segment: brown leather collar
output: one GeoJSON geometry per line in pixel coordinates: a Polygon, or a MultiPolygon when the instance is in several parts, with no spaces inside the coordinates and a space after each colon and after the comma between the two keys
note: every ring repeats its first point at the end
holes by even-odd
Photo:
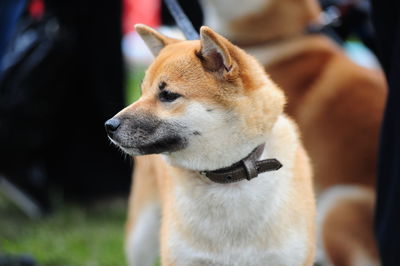
{"type": "Polygon", "coordinates": [[[210,180],[214,182],[223,184],[237,182],[246,179],[249,181],[257,176],[261,173],[269,171],[274,171],[280,169],[283,165],[276,159],[269,159],[257,161],[260,157],[264,149],[264,143],[253,150],[247,157],[232,165],[228,167],[223,168],[212,171],[205,171],[199,172],[203,175],[207,176],[210,180]]]}

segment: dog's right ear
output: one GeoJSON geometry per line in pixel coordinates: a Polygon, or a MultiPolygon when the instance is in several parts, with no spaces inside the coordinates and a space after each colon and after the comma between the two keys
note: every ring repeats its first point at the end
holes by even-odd
{"type": "Polygon", "coordinates": [[[172,43],[178,42],[179,40],[167,37],[161,34],[152,28],[143,24],[136,24],[135,27],[136,32],[139,34],[147,46],[150,50],[152,54],[156,57],[165,46],[172,43]]]}
{"type": "Polygon", "coordinates": [[[229,79],[234,79],[238,73],[238,69],[236,64],[234,61],[228,48],[233,45],[230,42],[220,35],[215,32],[210,28],[206,26],[202,26],[200,29],[200,43],[201,47],[197,54],[197,55],[201,60],[205,68],[211,71],[215,72],[222,73],[224,78],[229,79]]]}

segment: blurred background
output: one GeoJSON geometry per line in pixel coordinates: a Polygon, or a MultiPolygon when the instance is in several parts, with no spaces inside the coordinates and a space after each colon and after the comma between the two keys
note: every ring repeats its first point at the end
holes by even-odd
{"type": "MultiPolygon", "coordinates": [[[[0,1],[0,260],[0,265],[124,265],[123,244],[126,207],[133,162],[109,143],[104,128],[104,122],[125,106],[139,97],[139,86],[146,67],[151,61],[150,55],[134,33],[134,24],[140,22],[156,27],[173,24],[161,1],[148,1],[126,0],[122,1],[18,0],[0,1]]],[[[198,2],[184,4],[185,8],[191,10],[198,27],[202,23],[198,2]]],[[[179,31],[170,27],[167,31],[179,36],[179,31]]]]}
{"type": "MultiPolygon", "coordinates": [[[[130,179],[133,162],[109,143],[103,126],[104,122],[140,96],[139,85],[152,56],[132,28],[135,23],[147,24],[172,37],[183,38],[182,34],[174,25],[173,20],[162,2],[158,0],[125,0],[121,1],[77,0],[3,0],[0,4],[0,265],[124,265],[123,242],[127,199],[130,187],[130,179]]],[[[370,68],[381,68],[374,54],[373,34],[370,24],[368,0],[359,5],[342,3],[346,1],[321,1],[322,8],[333,17],[327,34],[338,43],[357,64],[370,68]]],[[[203,23],[202,12],[198,1],[179,1],[197,30],[203,23]]]]}

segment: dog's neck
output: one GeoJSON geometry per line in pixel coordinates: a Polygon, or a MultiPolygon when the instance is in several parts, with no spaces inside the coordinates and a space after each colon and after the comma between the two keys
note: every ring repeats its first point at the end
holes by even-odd
{"type": "Polygon", "coordinates": [[[249,2],[253,3],[244,9],[242,2],[226,4],[223,0],[203,0],[203,6],[205,17],[205,24],[209,25],[235,43],[243,47],[273,41],[289,38],[303,34],[306,28],[310,25],[319,22],[321,10],[318,4],[315,0],[301,0],[293,1],[271,0],[267,1],[263,0],[254,0],[249,2]],[[236,11],[232,13],[230,9],[235,9],[236,11]]]}
{"type": "MultiPolygon", "coordinates": [[[[260,160],[275,158],[280,162],[278,163],[287,166],[292,164],[284,159],[290,157],[286,153],[282,153],[281,145],[286,146],[278,136],[277,132],[281,132],[281,128],[286,127],[287,121],[284,115],[281,115],[270,133],[257,139],[249,140],[239,140],[227,137],[223,138],[222,137],[216,145],[211,145],[211,149],[204,148],[204,144],[202,148],[195,147],[193,149],[172,153],[173,154],[164,155],[164,157],[168,163],[174,166],[185,169],[197,174],[202,171],[207,170],[211,171],[230,166],[248,156],[257,147],[262,144],[265,144],[260,160]]],[[[207,180],[212,183],[207,177],[203,176],[203,180],[207,180]]]]}
{"type": "MultiPolygon", "coordinates": [[[[272,187],[274,182],[268,178],[272,176],[276,177],[288,174],[292,168],[296,151],[298,148],[298,140],[294,130],[293,122],[284,115],[281,115],[278,119],[268,137],[264,139],[265,146],[262,154],[259,158],[259,160],[265,160],[272,157],[278,159],[280,163],[284,166],[277,171],[269,171],[262,173],[256,178],[249,182],[246,180],[229,184],[221,184],[225,186],[229,187],[234,186],[242,186],[240,185],[248,186],[252,184],[259,184],[265,182],[269,183],[272,187]]],[[[173,170],[181,173],[179,174],[172,174],[173,178],[178,178],[184,186],[195,187],[211,186],[216,187],[220,187],[222,185],[217,183],[212,181],[197,170],[191,170],[186,167],[174,167],[173,170]]],[[[163,156],[167,161],[177,166],[175,161],[169,156],[163,156]]],[[[241,159],[231,160],[228,166],[241,159]]],[[[244,152],[242,156],[247,156],[252,150],[248,152],[244,152]]],[[[227,158],[221,155],[219,159],[222,161],[227,158]]]]}
{"type": "Polygon", "coordinates": [[[211,171],[223,168],[228,167],[241,160],[251,153],[254,149],[256,147],[264,143],[265,139],[261,138],[245,141],[230,138],[225,136],[225,138],[222,138],[215,142],[210,142],[207,144],[198,143],[198,145],[194,144],[192,148],[172,153],[164,156],[167,161],[172,165],[194,171],[211,171]]]}

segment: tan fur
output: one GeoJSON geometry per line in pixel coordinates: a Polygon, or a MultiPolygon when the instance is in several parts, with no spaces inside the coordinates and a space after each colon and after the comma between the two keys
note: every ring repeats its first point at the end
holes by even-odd
{"type": "Polygon", "coordinates": [[[134,223],[137,218],[137,216],[145,205],[146,203],[151,202],[158,202],[159,198],[157,188],[158,187],[157,180],[155,177],[161,175],[166,170],[164,164],[159,162],[160,158],[154,155],[148,155],[135,158],[135,168],[131,190],[131,194],[129,200],[128,221],[126,225],[128,231],[134,227],[134,223]]]}
{"type": "MultiPolygon", "coordinates": [[[[305,150],[302,148],[298,150],[296,157],[297,157],[295,168],[296,173],[294,181],[296,183],[295,188],[297,192],[297,197],[293,202],[300,202],[303,197],[301,193],[309,194],[313,194],[311,180],[309,180],[310,185],[306,187],[306,190],[302,189],[297,189],[303,185],[301,185],[304,179],[311,175],[311,170],[309,166],[310,165],[308,157],[306,154],[305,150]]],[[[291,219],[295,219],[305,213],[310,212],[310,207],[315,203],[311,202],[304,202],[306,203],[299,208],[296,208],[298,212],[291,219]]],[[[315,233],[315,229],[312,225],[314,224],[310,219],[309,224],[310,226],[307,228],[308,232],[312,237],[310,237],[308,245],[312,246],[316,240],[315,233]]],[[[313,250],[308,253],[307,258],[302,265],[313,265],[314,260],[315,256],[315,251],[313,250]]]]}
{"type": "MultiPolygon", "coordinates": [[[[128,213],[126,225],[125,250],[127,256],[128,264],[131,263],[132,258],[137,254],[130,254],[129,246],[133,244],[128,243],[133,240],[130,236],[134,234],[133,230],[138,226],[138,221],[141,213],[154,206],[159,206],[160,202],[158,190],[158,182],[156,177],[162,175],[162,173],[166,171],[166,167],[162,162],[158,163],[160,160],[159,156],[149,155],[135,158],[135,170],[132,179],[131,191],[128,204],[128,213]]],[[[154,253],[156,254],[160,251],[157,244],[154,248],[154,253]]],[[[156,256],[155,254],[153,261],[155,263],[156,256]]]]}
{"type": "Polygon", "coordinates": [[[311,21],[316,22],[319,20],[319,8],[310,0],[305,1],[293,0],[285,0],[281,1],[268,1],[264,8],[253,14],[251,14],[233,21],[229,24],[232,39],[242,46],[255,45],[272,40],[278,40],[293,36],[301,33],[304,29],[311,21]],[[257,24],[257,28],[253,26],[257,24]]]}
{"type": "MultiPolygon", "coordinates": [[[[305,147],[312,161],[316,191],[319,195],[332,187],[341,184],[366,186],[371,188],[375,186],[379,129],[386,97],[386,84],[382,72],[361,67],[350,61],[340,48],[324,35],[304,35],[305,27],[317,22],[320,10],[316,0],[266,0],[263,8],[258,11],[230,21],[211,19],[206,16],[205,21],[210,21],[211,26],[226,25],[224,30],[233,42],[243,46],[251,54],[261,61],[272,79],[283,89],[288,97],[287,112],[298,124],[303,137],[305,147]]],[[[349,249],[344,248],[340,243],[348,240],[349,245],[360,248],[365,258],[377,261],[377,254],[371,226],[362,222],[366,216],[371,221],[374,213],[372,207],[362,211],[362,204],[357,205],[350,202],[341,202],[331,214],[332,222],[337,221],[338,227],[325,224],[331,231],[325,234],[324,240],[330,259],[338,265],[354,265],[349,249]],[[354,218],[342,223],[349,227],[339,226],[344,216],[338,213],[354,211],[354,218]],[[367,235],[363,237],[358,234],[350,234],[355,227],[367,235]],[[337,240],[347,234],[346,239],[337,240]],[[341,264],[344,260],[350,264],[341,264]]],[[[223,5],[213,5],[219,0],[204,0],[205,5],[214,6],[216,16],[223,11],[217,9],[223,5]]],[[[366,207],[371,203],[366,199],[360,199],[366,207]]]]}
{"type": "MultiPolygon", "coordinates": [[[[200,103],[213,112],[219,110],[228,118],[236,120],[223,125],[236,124],[235,129],[242,133],[226,137],[237,143],[219,150],[224,143],[213,147],[207,156],[222,153],[214,158],[225,167],[243,158],[253,149],[252,141],[267,141],[263,156],[277,156],[284,166],[280,171],[263,173],[254,180],[225,185],[215,184],[199,173],[198,169],[181,167],[178,162],[187,156],[197,160],[195,153],[174,152],[163,155],[149,155],[135,158],[135,170],[127,226],[128,239],[134,234],[139,217],[145,208],[155,202],[161,206],[161,222],[160,237],[162,265],[252,265],[313,265],[315,250],[315,204],[313,194],[310,164],[306,153],[302,146],[294,122],[282,114],[285,98],[281,90],[267,78],[257,61],[208,28],[202,27],[202,41],[171,42],[156,33],[157,40],[166,40],[166,46],[160,50],[155,49],[156,59],[147,71],[142,86],[142,97],[114,117],[133,117],[137,115],[150,114],[161,119],[182,118],[195,102],[200,103]],[[182,95],[181,100],[169,105],[158,101],[159,81],[166,81],[171,91],[182,95]],[[206,44],[210,39],[222,54],[223,69],[218,61],[212,62],[214,54],[208,55],[206,44]],[[264,203],[272,205],[265,213],[269,218],[264,221],[254,218],[252,214],[262,214],[264,210],[255,209],[258,203],[263,207],[264,203]],[[221,237],[214,236],[210,238],[206,233],[221,227],[216,233],[230,232],[221,237]],[[233,248],[243,248],[243,253],[256,254],[250,257],[234,252],[233,248]],[[253,192],[265,194],[254,199],[253,192]],[[211,223],[207,230],[200,229],[207,225],[208,218],[211,223]],[[238,209],[232,210],[231,204],[236,204],[238,209]],[[205,193],[210,193],[210,197],[203,199],[205,193]],[[202,209],[206,210],[203,216],[199,219],[202,209]],[[242,145],[246,150],[237,150],[242,145]],[[259,191],[265,186],[268,191],[259,191]],[[213,201],[220,202],[216,207],[213,201]],[[224,228],[227,219],[231,220],[224,228]],[[189,204],[198,204],[197,208],[189,204]],[[226,218],[218,220],[220,215],[226,218]],[[231,155],[230,149],[236,153],[231,155]]],[[[127,246],[127,253],[131,252],[134,247],[127,246]]],[[[151,37],[148,42],[153,43],[151,37]]]]}

